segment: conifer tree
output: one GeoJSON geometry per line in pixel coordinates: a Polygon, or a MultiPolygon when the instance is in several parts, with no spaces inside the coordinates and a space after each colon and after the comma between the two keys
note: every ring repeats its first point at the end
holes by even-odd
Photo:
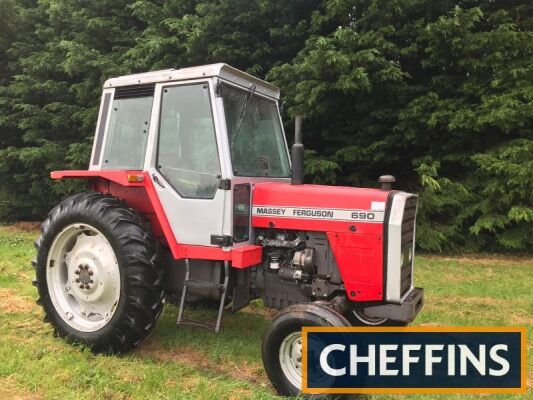
{"type": "Polygon", "coordinates": [[[49,172],[55,169],[87,169],[102,85],[107,78],[124,74],[222,61],[279,85],[289,113],[284,117],[291,137],[290,118],[297,114],[305,114],[306,169],[309,179],[318,183],[373,186],[380,174],[391,173],[397,176],[397,188],[421,194],[417,228],[419,247],[428,250],[533,250],[533,242],[533,3],[526,0],[299,0],[116,0],[2,0],[0,34],[0,220],[41,219],[59,199],[77,188],[74,182],[51,182],[49,172]]]}

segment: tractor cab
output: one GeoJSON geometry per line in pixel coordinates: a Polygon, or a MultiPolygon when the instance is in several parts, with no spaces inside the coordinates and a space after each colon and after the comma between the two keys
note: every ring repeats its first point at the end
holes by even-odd
{"type": "Polygon", "coordinates": [[[215,64],[207,66],[151,72],[112,79],[105,82],[96,136],[91,159],[90,170],[135,170],[147,172],[153,181],[162,206],[178,243],[206,246],[218,245],[218,241],[231,239],[232,243],[248,243],[250,237],[247,216],[250,208],[244,203],[234,211],[232,206],[234,193],[230,190],[231,185],[238,188],[237,196],[245,196],[250,184],[266,181],[288,181],[291,172],[288,150],[278,108],[279,91],[276,87],[224,64],[215,64]]]}
{"type": "Polygon", "coordinates": [[[281,310],[264,335],[262,350],[265,370],[279,394],[296,396],[302,389],[302,326],[403,325],[413,321],[423,304],[423,289],[415,287],[413,278],[417,195],[390,188],[395,178],[389,175],[380,177],[381,188],[358,188],[303,184],[303,146],[301,142],[301,118],[296,118],[295,142],[289,154],[278,106],[279,90],[270,84],[224,64],[165,70],[109,79],[104,85],[89,170],[51,172],[52,179],[85,179],[89,190],[67,197],[51,211],[41,227],[34,264],[40,303],[58,335],[90,347],[95,352],[124,352],[134,347],[150,334],[166,303],[177,305],[177,325],[197,326],[219,332],[225,310],[237,311],[259,298],[266,307],[281,310]],[[216,321],[199,321],[187,306],[201,302],[217,309],[216,321]]]}

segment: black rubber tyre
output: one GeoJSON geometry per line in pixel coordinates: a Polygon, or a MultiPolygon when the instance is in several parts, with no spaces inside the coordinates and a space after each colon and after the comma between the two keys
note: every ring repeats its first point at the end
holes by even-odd
{"type": "MultiPolygon", "coordinates": [[[[350,326],[350,323],[340,314],[334,310],[322,304],[310,303],[303,303],[287,307],[280,312],[274,319],[264,336],[262,344],[262,353],[263,363],[267,374],[271,382],[278,393],[283,396],[297,396],[302,395],[301,388],[294,385],[285,374],[280,363],[280,354],[282,342],[293,333],[301,331],[302,327],[307,326],[350,326]]],[[[312,398],[331,398],[334,396],[316,395],[312,398]]],[[[303,396],[307,398],[311,396],[303,396]]]]}
{"type": "Polygon", "coordinates": [[[382,321],[378,320],[373,320],[365,316],[360,311],[357,316],[352,309],[344,313],[344,317],[349,321],[351,326],[364,326],[371,327],[376,326],[374,327],[399,326],[406,326],[407,323],[399,321],[395,321],[390,319],[386,319],[382,321]]]}
{"type": "Polygon", "coordinates": [[[80,343],[89,347],[95,352],[112,353],[122,353],[128,351],[148,336],[153,329],[162,311],[163,305],[162,271],[155,262],[157,250],[152,239],[149,227],[141,218],[138,213],[127,206],[127,204],[111,196],[93,192],[74,195],[65,199],[50,212],[48,218],[41,224],[41,235],[35,243],[38,257],[32,263],[36,271],[36,279],[33,283],[38,288],[39,298],[36,302],[44,308],[46,321],[51,323],[55,330],[56,335],[74,343],[80,343]],[[120,275],[120,295],[113,315],[105,325],[96,331],[86,332],[74,329],[58,313],[50,297],[46,275],[48,253],[55,238],[66,226],[85,223],[97,229],[105,236],[115,253],[120,275]]]}

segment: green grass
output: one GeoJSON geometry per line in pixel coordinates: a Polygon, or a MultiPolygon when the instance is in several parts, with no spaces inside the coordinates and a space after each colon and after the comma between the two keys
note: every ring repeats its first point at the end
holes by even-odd
{"type": "MultiPolygon", "coordinates": [[[[69,345],[53,336],[51,326],[42,322],[43,312],[34,302],[37,290],[30,284],[34,272],[29,263],[34,255],[33,242],[37,233],[23,231],[10,227],[0,227],[0,399],[146,399],[150,398],[173,399],[277,399],[262,368],[260,349],[261,338],[272,314],[257,303],[234,315],[226,314],[221,333],[217,335],[200,329],[175,327],[176,310],[174,306],[167,306],[152,336],[133,352],[125,356],[95,356],[85,349],[69,345]]],[[[533,260],[528,259],[480,256],[465,258],[426,257],[417,257],[415,273],[416,284],[425,288],[426,303],[415,324],[447,326],[454,325],[526,325],[528,329],[528,371],[532,371],[533,283],[533,260]]],[[[480,396],[450,395],[377,395],[364,397],[368,399],[474,399],[480,396]]],[[[533,398],[531,388],[526,395],[493,395],[486,398],[533,398]]]]}

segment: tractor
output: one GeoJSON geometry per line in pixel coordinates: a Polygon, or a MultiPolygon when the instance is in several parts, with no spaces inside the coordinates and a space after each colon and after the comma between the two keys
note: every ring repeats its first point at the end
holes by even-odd
{"type": "Polygon", "coordinates": [[[412,286],[417,195],[392,189],[393,175],[380,176],[378,189],[304,184],[302,118],[295,117],[295,141],[290,155],[280,114],[278,87],[222,63],[195,67],[157,71],[111,78],[104,83],[91,157],[88,170],[53,171],[51,179],[75,179],[87,181],[87,191],[66,198],[50,211],[36,243],[37,255],[33,263],[37,275],[34,281],[46,318],[60,338],[85,345],[98,353],[123,353],[133,348],[152,332],[166,302],[177,305],[177,326],[195,326],[219,332],[224,312],[237,312],[255,299],[261,299],[266,307],[280,310],[265,333],[262,344],[263,365],[275,389],[282,395],[299,395],[302,385],[302,326],[374,326],[405,325],[413,320],[423,305],[423,289],[412,286]],[[216,310],[217,320],[210,322],[191,319],[190,305],[204,301],[216,310]]]}

